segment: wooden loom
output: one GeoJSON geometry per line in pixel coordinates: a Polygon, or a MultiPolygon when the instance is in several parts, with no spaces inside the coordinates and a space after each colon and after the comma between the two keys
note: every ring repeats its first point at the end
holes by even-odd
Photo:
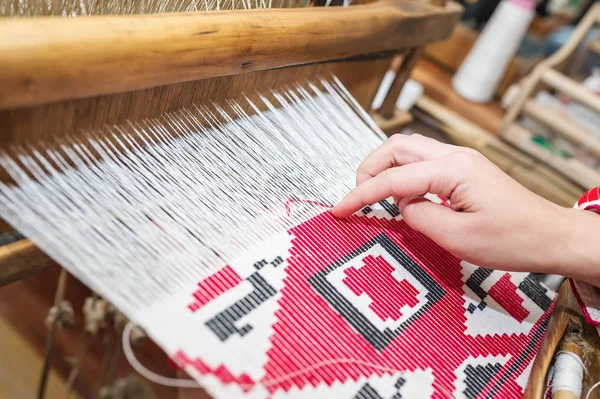
{"type": "MultiPolygon", "coordinates": [[[[53,145],[53,140],[96,130],[104,126],[157,117],[193,104],[202,105],[281,88],[298,81],[336,74],[365,109],[369,109],[379,85],[393,58],[401,54],[403,60],[392,86],[381,108],[371,112],[377,121],[390,125],[395,117],[395,102],[425,44],[448,38],[461,15],[461,6],[441,0],[431,4],[408,0],[381,0],[347,7],[218,11],[151,15],[113,15],[72,18],[49,17],[5,19],[0,21],[0,134],[3,150],[41,140],[53,145]]],[[[0,286],[26,278],[55,264],[27,239],[0,247],[0,286]]],[[[62,273],[56,302],[59,306],[66,276],[62,273]]],[[[50,345],[56,328],[56,322],[52,324],[50,345]]],[[[4,224],[0,231],[8,231],[10,227],[4,224]]]]}

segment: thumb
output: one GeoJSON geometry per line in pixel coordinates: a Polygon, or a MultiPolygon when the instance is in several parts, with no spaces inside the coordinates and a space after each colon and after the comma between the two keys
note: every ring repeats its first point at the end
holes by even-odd
{"type": "Polygon", "coordinates": [[[432,202],[422,197],[413,197],[411,198],[403,198],[398,205],[404,220],[411,228],[424,234],[441,246],[447,249],[452,249],[459,236],[462,236],[462,227],[464,224],[464,215],[449,208],[432,202]]]}

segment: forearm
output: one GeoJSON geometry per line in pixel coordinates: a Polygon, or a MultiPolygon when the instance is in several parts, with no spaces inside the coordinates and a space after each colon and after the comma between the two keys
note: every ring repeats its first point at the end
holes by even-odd
{"type": "Polygon", "coordinates": [[[554,242],[547,243],[542,250],[546,252],[545,257],[548,261],[548,272],[578,279],[600,287],[600,216],[594,212],[571,209],[564,209],[553,227],[556,234],[554,242]]]}

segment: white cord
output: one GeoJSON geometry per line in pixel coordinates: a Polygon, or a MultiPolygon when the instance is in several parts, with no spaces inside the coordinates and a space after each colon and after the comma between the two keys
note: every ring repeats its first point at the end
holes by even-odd
{"type": "Polygon", "coordinates": [[[149,370],[141,364],[135,356],[132,349],[130,339],[132,331],[134,327],[133,323],[128,323],[124,329],[122,337],[122,344],[125,357],[134,369],[134,370],[147,379],[158,384],[166,386],[182,388],[200,388],[200,386],[195,380],[180,379],[165,377],[155,373],[149,370]]]}
{"type": "Polygon", "coordinates": [[[593,385],[588,391],[587,396],[586,394],[586,399],[590,399],[591,394],[596,388],[600,387],[600,381],[599,381],[593,385]]]}
{"type": "MultiPolygon", "coordinates": [[[[201,386],[193,380],[183,379],[178,379],[161,376],[151,371],[141,364],[134,354],[130,343],[131,333],[134,327],[130,321],[124,329],[122,337],[122,344],[124,353],[126,358],[136,372],[145,378],[160,385],[183,388],[200,388],[201,386]]],[[[276,385],[322,367],[338,364],[354,364],[375,369],[380,371],[396,373],[407,371],[353,359],[333,359],[321,362],[313,365],[282,376],[254,384],[238,384],[241,389],[251,388],[257,385],[261,385],[265,387],[276,385]]],[[[442,387],[436,387],[449,397],[451,397],[450,393],[442,387]]]]}

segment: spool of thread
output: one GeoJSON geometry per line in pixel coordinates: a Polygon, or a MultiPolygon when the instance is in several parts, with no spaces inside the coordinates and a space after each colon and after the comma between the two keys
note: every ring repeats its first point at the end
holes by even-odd
{"type": "Polygon", "coordinates": [[[452,83],[454,90],[463,97],[475,102],[486,102],[492,99],[509,63],[516,53],[534,16],[535,1],[529,0],[504,0],[499,5],[481,33],[478,39],[454,77],[452,83]]]}
{"type": "Polygon", "coordinates": [[[584,373],[584,367],[581,358],[577,355],[571,352],[560,352],[555,362],[552,386],[552,395],[553,399],[580,399],[582,390],[582,384],[584,373]]]}

